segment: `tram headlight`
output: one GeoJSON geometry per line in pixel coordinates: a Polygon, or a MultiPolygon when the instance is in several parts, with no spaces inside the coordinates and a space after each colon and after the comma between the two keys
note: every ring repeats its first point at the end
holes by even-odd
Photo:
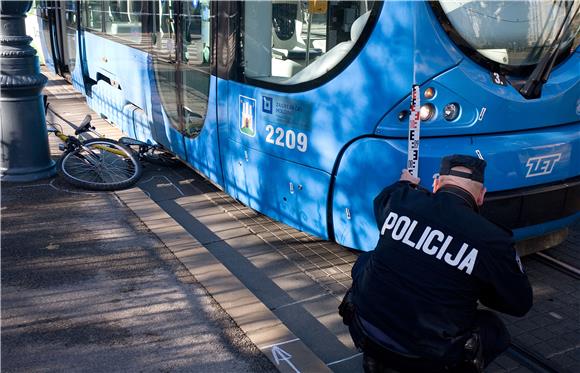
{"type": "Polygon", "coordinates": [[[409,113],[409,111],[407,110],[401,110],[403,111],[399,112],[398,117],[399,121],[403,121],[408,117],[409,113]]]}
{"type": "Polygon", "coordinates": [[[435,114],[435,107],[431,104],[425,104],[421,106],[420,111],[420,117],[421,121],[427,121],[431,119],[432,119],[435,114]]]}
{"type": "Polygon", "coordinates": [[[434,88],[430,87],[429,87],[425,89],[424,93],[424,97],[427,99],[431,99],[435,96],[436,92],[434,88]]]}
{"type": "Polygon", "coordinates": [[[455,103],[449,103],[444,107],[443,112],[443,117],[448,121],[452,121],[456,119],[459,115],[460,111],[460,107],[459,104],[455,103]]]}

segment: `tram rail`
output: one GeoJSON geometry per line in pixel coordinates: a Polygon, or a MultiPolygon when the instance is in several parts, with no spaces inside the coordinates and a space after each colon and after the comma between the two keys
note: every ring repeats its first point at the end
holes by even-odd
{"type": "Polygon", "coordinates": [[[508,355],[533,372],[542,373],[561,373],[566,371],[557,364],[545,358],[517,341],[513,341],[506,352],[508,355]]]}
{"type": "Polygon", "coordinates": [[[544,253],[539,252],[532,255],[530,257],[537,261],[541,263],[557,270],[577,280],[580,280],[580,269],[574,266],[564,262],[549,255],[544,253]]]}

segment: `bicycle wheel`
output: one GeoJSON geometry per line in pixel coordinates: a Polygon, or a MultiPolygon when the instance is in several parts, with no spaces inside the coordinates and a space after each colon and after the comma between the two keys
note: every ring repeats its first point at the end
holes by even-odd
{"type": "Polygon", "coordinates": [[[96,138],[84,141],[81,147],[65,152],[61,157],[57,165],[59,173],[70,183],[85,189],[98,190],[116,190],[126,188],[136,184],[142,173],[142,166],[134,152],[128,147],[113,140],[96,138]]]}

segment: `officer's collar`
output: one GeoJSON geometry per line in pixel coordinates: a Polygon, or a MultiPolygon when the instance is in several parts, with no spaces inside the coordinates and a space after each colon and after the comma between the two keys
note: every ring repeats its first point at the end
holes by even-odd
{"type": "Polygon", "coordinates": [[[460,187],[452,185],[446,185],[441,187],[437,193],[446,193],[451,194],[459,198],[464,201],[467,205],[475,211],[479,213],[479,207],[476,202],[471,193],[460,187]]]}

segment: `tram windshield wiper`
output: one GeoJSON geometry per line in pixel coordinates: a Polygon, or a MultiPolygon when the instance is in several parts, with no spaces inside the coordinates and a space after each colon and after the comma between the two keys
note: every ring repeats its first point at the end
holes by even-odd
{"type": "Polygon", "coordinates": [[[523,97],[530,99],[540,98],[543,85],[547,82],[561,48],[562,41],[565,39],[569,29],[573,23],[574,18],[578,13],[579,7],[572,13],[574,2],[570,2],[566,15],[556,36],[545,56],[540,60],[528,78],[519,90],[523,97]]]}

